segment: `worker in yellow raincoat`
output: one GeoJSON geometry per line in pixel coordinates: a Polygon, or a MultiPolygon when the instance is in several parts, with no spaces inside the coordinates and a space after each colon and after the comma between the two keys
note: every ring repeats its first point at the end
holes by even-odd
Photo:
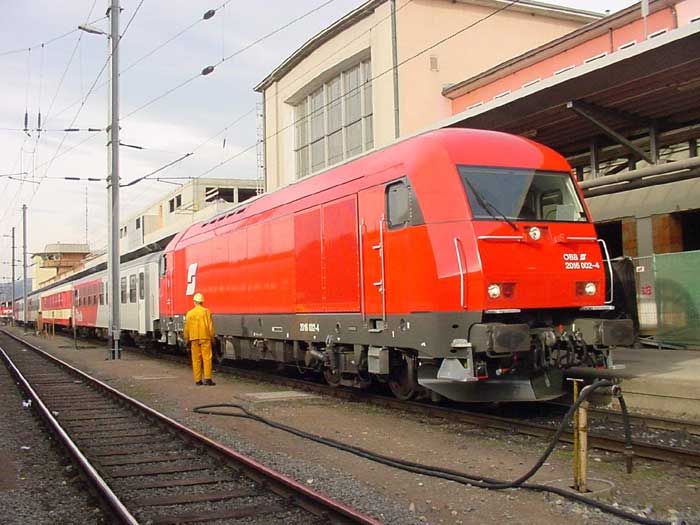
{"type": "Polygon", "coordinates": [[[210,311],[203,306],[204,298],[201,293],[196,293],[193,298],[195,306],[185,315],[184,336],[185,342],[190,344],[193,371],[195,384],[213,386],[216,384],[211,380],[212,371],[212,341],[214,337],[214,332],[212,319],[210,311]],[[202,362],[203,364],[203,376],[204,380],[202,382],[202,362]]]}

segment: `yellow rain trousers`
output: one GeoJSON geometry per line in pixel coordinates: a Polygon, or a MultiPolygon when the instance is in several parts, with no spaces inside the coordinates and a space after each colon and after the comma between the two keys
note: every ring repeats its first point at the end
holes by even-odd
{"type": "Polygon", "coordinates": [[[203,379],[211,379],[212,369],[212,350],[211,343],[214,336],[213,325],[210,310],[198,304],[188,312],[185,319],[184,334],[184,338],[186,342],[191,342],[191,353],[194,381],[198,382],[202,380],[202,363],[204,368],[203,375],[203,379]]]}

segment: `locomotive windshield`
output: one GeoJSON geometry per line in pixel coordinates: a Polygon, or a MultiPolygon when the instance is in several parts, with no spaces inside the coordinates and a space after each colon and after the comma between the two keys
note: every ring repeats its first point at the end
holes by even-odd
{"type": "Polygon", "coordinates": [[[526,169],[457,166],[467,194],[473,217],[477,219],[499,219],[508,222],[524,220],[531,221],[572,222],[586,222],[587,218],[573,182],[568,173],[541,171],[526,169]]]}

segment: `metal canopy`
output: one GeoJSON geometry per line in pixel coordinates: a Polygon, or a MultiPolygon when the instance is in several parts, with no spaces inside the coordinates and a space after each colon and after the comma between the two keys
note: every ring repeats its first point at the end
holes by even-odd
{"type": "MultiPolygon", "coordinates": [[[[591,160],[589,151],[593,139],[599,151],[608,146],[620,146],[621,142],[603,130],[613,131],[631,143],[617,147],[611,147],[607,158],[627,156],[639,158],[640,143],[647,159],[652,159],[655,139],[660,136],[662,146],[664,134],[677,138],[679,130],[685,127],[685,140],[700,136],[700,52],[700,25],[693,24],[639,44],[634,48],[616,52],[595,62],[581,66],[562,75],[544,80],[534,89],[516,91],[509,96],[454,116],[441,124],[445,126],[491,129],[527,136],[547,145],[568,157],[574,167],[588,165],[591,160]],[[595,118],[588,118],[573,110],[571,102],[595,118]]],[[[601,152],[600,160],[607,160],[601,152]]]]}

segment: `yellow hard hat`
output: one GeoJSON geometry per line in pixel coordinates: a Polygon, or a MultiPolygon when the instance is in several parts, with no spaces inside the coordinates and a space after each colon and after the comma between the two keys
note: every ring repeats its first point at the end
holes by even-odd
{"type": "Polygon", "coordinates": [[[196,293],[193,298],[193,301],[196,303],[202,303],[204,302],[204,298],[203,294],[199,293],[196,293]]]}

